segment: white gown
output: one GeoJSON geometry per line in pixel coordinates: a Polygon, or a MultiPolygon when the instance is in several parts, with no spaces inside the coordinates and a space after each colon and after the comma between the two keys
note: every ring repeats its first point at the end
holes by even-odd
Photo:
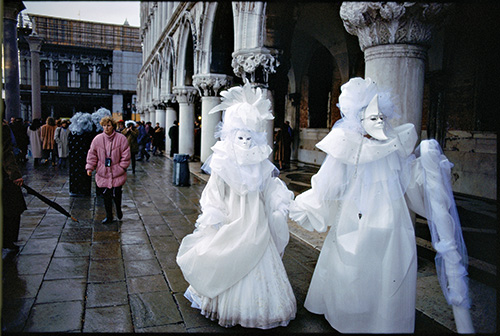
{"type": "Polygon", "coordinates": [[[467,280],[467,256],[449,180],[451,164],[442,153],[436,140],[424,140],[417,151],[421,153],[417,159],[413,153],[417,137],[413,124],[405,124],[394,128],[393,136],[385,141],[367,139],[360,134],[336,127],[316,146],[328,154],[318,173],[312,179],[312,188],[297,197],[290,207],[290,217],[309,230],[325,231],[331,226],[319,257],[305,302],[306,309],[317,314],[323,314],[334,328],[343,333],[414,333],[417,267],[415,235],[409,209],[427,218],[430,227],[433,246],[437,252],[436,267],[443,292],[448,302],[453,308],[458,331],[468,333],[473,332],[469,311],[467,280]]]}
{"type": "Polygon", "coordinates": [[[228,176],[240,171],[235,161],[228,160],[224,155],[223,141],[213,146],[214,154],[211,160],[211,176],[202,194],[200,201],[202,213],[198,219],[195,231],[184,238],[178,252],[177,261],[189,286],[185,295],[192,303],[192,307],[198,308],[204,316],[213,320],[217,319],[220,326],[229,327],[239,324],[244,327],[266,329],[286,325],[296,316],[296,301],[281,259],[282,254],[289,238],[288,227],[286,221],[286,210],[293,196],[280,179],[270,176],[275,167],[266,159],[245,168],[256,173],[249,177],[251,184],[242,184],[228,176]]]}
{"type": "Polygon", "coordinates": [[[415,236],[410,214],[404,196],[408,180],[408,164],[407,159],[412,152],[417,138],[413,125],[407,124],[395,129],[398,136],[383,142],[368,139],[357,133],[349,133],[339,128],[335,129],[316,146],[325,151],[328,155],[320,170],[312,179],[312,188],[297,197],[290,208],[290,217],[307,229],[323,232],[332,226],[326,238],[313,275],[304,307],[315,314],[323,314],[333,327],[342,333],[411,333],[414,329],[417,263],[415,236]]]}

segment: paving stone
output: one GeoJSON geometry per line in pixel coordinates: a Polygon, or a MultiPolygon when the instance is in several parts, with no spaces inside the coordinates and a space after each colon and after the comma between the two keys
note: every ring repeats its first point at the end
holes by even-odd
{"type": "Polygon", "coordinates": [[[122,245],[122,253],[124,261],[133,260],[143,260],[152,259],[156,257],[152,249],[150,244],[138,244],[136,245],[122,245]]]}
{"type": "Polygon", "coordinates": [[[69,229],[64,229],[64,230],[61,237],[61,241],[64,242],[88,241],[92,241],[92,229],[90,228],[67,228],[69,229]]]}
{"type": "Polygon", "coordinates": [[[61,235],[62,227],[46,226],[39,226],[33,231],[32,236],[32,238],[57,238],[61,235]]]}
{"type": "Polygon", "coordinates": [[[130,333],[134,331],[131,318],[129,305],[121,305],[121,306],[94,308],[87,308],[85,312],[85,320],[83,330],[84,333],[130,333]]]}
{"type": "Polygon", "coordinates": [[[155,251],[168,252],[174,252],[178,251],[179,247],[179,244],[176,238],[172,236],[164,236],[160,237],[152,236],[150,238],[152,245],[155,250],[155,251]]]}
{"type": "Polygon", "coordinates": [[[43,281],[43,282],[36,300],[36,304],[45,303],[59,302],[64,301],[84,301],[86,287],[87,285],[85,280],[79,279],[65,279],[63,280],[57,280],[43,281]]]}
{"type": "Polygon", "coordinates": [[[82,326],[82,320],[84,309],[83,301],[72,301],[66,302],[40,304],[34,305],[23,332],[66,332],[78,330],[81,330],[82,326]]]}
{"type": "Polygon", "coordinates": [[[63,257],[61,258],[53,258],[49,266],[46,274],[44,279],[47,280],[63,279],[78,278],[87,278],[87,275],[89,262],[88,258],[84,257],[63,257]]]}
{"type": "Polygon", "coordinates": [[[185,333],[186,329],[183,323],[180,323],[176,324],[171,324],[159,326],[144,328],[136,328],[135,331],[137,333],[185,333]]]}
{"type": "Polygon", "coordinates": [[[165,279],[161,273],[156,275],[145,276],[135,277],[131,277],[127,278],[127,282],[128,290],[129,294],[134,294],[150,292],[166,291],[170,290],[168,286],[165,279]]]}
{"type": "Polygon", "coordinates": [[[200,310],[196,308],[192,308],[190,302],[185,298],[183,294],[178,293],[174,295],[179,305],[179,308],[181,312],[186,328],[187,329],[202,327],[223,328],[218,325],[216,321],[212,321],[208,318],[202,315],[200,310]]]}
{"type": "Polygon", "coordinates": [[[60,242],[57,246],[53,257],[86,257],[90,256],[90,252],[91,244],[90,242],[60,242]]]}
{"type": "Polygon", "coordinates": [[[15,276],[9,272],[7,273],[4,267],[3,272],[3,279],[2,286],[3,302],[8,301],[14,299],[18,299],[35,298],[37,295],[43,278],[43,274],[29,275],[19,275],[15,276]]]}
{"type": "Polygon", "coordinates": [[[131,233],[143,231],[145,230],[142,222],[139,217],[136,219],[130,220],[126,220],[122,221],[121,230],[122,233],[131,233]]]}
{"type": "Polygon", "coordinates": [[[168,252],[158,251],[157,250],[156,254],[162,270],[166,271],[170,269],[174,269],[178,268],[177,262],[176,261],[177,251],[168,252]]]}
{"type": "Polygon", "coordinates": [[[177,305],[168,290],[163,292],[157,292],[134,294],[130,294],[130,302],[133,318],[133,323],[136,328],[145,328],[182,322],[182,318],[177,308],[177,305]]]}
{"type": "Polygon", "coordinates": [[[59,238],[45,238],[37,239],[31,238],[26,244],[20,253],[21,255],[36,254],[49,254],[51,255],[56,247],[59,238]]]}
{"type": "Polygon", "coordinates": [[[87,287],[87,296],[86,307],[89,308],[110,306],[123,305],[128,303],[127,286],[125,281],[120,281],[116,282],[96,283],[89,283],[87,287]]]}
{"type": "Polygon", "coordinates": [[[189,286],[188,282],[184,279],[184,277],[180,268],[163,268],[167,279],[168,284],[171,290],[175,293],[180,293],[178,292],[184,293],[188,287],[189,286]]]}
{"type": "Polygon", "coordinates": [[[2,324],[2,332],[22,332],[27,320],[34,302],[35,298],[12,298],[14,299],[3,300],[2,305],[2,312],[1,316],[2,324]]]}
{"type": "Polygon", "coordinates": [[[105,232],[94,232],[93,235],[92,241],[95,242],[118,242],[120,239],[120,234],[121,233],[117,232],[103,231],[105,232]]]}
{"type": "Polygon", "coordinates": [[[18,255],[16,261],[17,273],[20,275],[45,274],[47,270],[49,264],[51,260],[51,255],[18,255]]]}
{"type": "Polygon", "coordinates": [[[145,276],[150,275],[161,274],[161,269],[156,259],[152,259],[148,260],[134,260],[124,261],[126,276],[129,277],[145,276]]]}
{"type": "Polygon", "coordinates": [[[145,225],[160,224],[166,224],[162,216],[158,214],[159,215],[150,216],[152,215],[147,215],[141,216],[142,218],[142,220],[145,225]]]}
{"type": "Polygon", "coordinates": [[[93,242],[91,249],[91,260],[100,259],[117,259],[121,258],[121,247],[119,242],[93,242]]]}
{"type": "Polygon", "coordinates": [[[149,240],[146,232],[143,226],[142,231],[132,232],[122,232],[121,234],[121,238],[122,244],[126,245],[129,244],[145,244],[149,243],[149,240]]]}
{"type": "Polygon", "coordinates": [[[91,260],[90,265],[88,278],[89,282],[98,282],[121,281],[125,279],[123,263],[122,259],[102,259],[98,260],[91,260]]]}

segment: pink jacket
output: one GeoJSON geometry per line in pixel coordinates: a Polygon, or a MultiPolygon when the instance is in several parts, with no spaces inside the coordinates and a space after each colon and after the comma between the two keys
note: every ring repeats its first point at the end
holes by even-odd
{"type": "Polygon", "coordinates": [[[104,133],[97,135],[93,140],[87,155],[87,159],[86,170],[96,170],[95,179],[97,186],[101,188],[109,188],[121,186],[126,182],[127,177],[126,170],[130,163],[130,150],[127,138],[123,135],[114,131],[113,134],[109,136],[104,133]],[[111,167],[105,167],[105,160],[107,157],[111,157],[111,167]]]}

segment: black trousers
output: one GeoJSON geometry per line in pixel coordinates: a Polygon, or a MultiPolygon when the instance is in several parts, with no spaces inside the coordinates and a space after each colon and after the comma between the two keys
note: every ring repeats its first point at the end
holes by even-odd
{"type": "Polygon", "coordinates": [[[105,188],[103,192],[103,196],[106,213],[106,217],[109,218],[113,218],[112,204],[114,200],[114,202],[116,207],[117,214],[121,212],[122,195],[122,186],[118,186],[120,187],[106,188],[105,188]]]}

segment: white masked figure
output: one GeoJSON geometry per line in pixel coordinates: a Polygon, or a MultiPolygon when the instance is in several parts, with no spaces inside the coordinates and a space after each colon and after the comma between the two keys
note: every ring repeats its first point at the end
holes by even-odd
{"type": "Polygon", "coordinates": [[[277,176],[277,168],[267,159],[272,151],[266,141],[265,124],[274,118],[270,112],[270,101],[263,96],[260,88],[254,89],[248,83],[241,87],[235,87],[223,92],[224,101],[209,113],[224,110],[223,123],[217,135],[221,139],[212,147],[213,153],[202,168],[212,173],[200,199],[202,213],[197,220],[194,232],[183,239],[178,252],[177,261],[189,286],[184,296],[192,302],[192,307],[200,309],[202,314],[225,327],[230,327],[238,324],[244,327],[267,329],[279,326],[286,326],[296,315],[296,301],[281,258],[289,239],[287,221],[288,207],[294,195],[277,176]]]}
{"type": "Polygon", "coordinates": [[[435,140],[424,140],[416,152],[418,159],[413,153],[417,138],[414,125],[406,124],[392,128],[387,121],[396,117],[390,96],[379,92],[376,85],[371,79],[353,78],[341,87],[339,106],[342,116],[327,136],[315,146],[328,154],[318,173],[312,177],[311,188],[295,198],[290,207],[290,217],[306,229],[321,232],[329,230],[316,266],[305,302],[305,308],[314,313],[324,315],[334,329],[344,333],[413,333],[415,323],[417,260],[415,233],[410,214],[410,209],[427,218],[431,230],[433,247],[437,250],[436,263],[439,280],[448,303],[453,305],[458,332],[474,332],[470,320],[467,278],[467,256],[450,184],[450,164],[435,140]]]}

